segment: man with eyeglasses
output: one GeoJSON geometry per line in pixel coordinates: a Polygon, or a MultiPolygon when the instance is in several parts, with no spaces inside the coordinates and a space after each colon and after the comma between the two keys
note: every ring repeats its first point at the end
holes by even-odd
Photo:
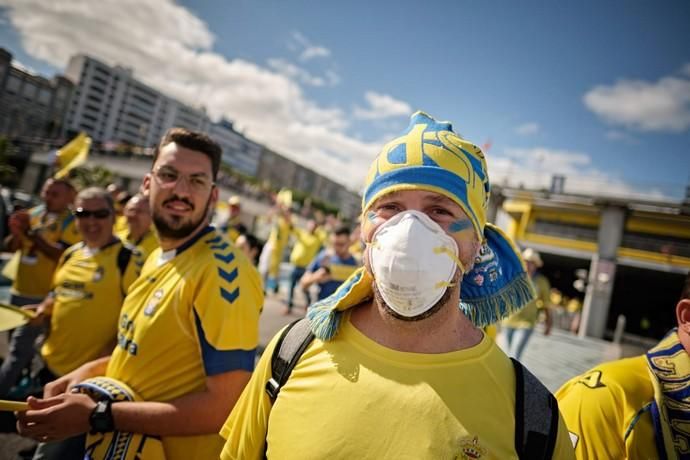
{"type": "Polygon", "coordinates": [[[218,458],[223,442],[218,432],[250,377],[253,368],[258,338],[258,320],[263,301],[261,281],[257,271],[242,253],[208,222],[209,213],[215,206],[218,196],[215,180],[220,164],[221,148],[206,135],[178,128],[167,131],[156,150],[152,170],[144,179],[142,189],[148,197],[161,246],[149,256],[138,279],[130,287],[120,315],[117,345],[111,356],[90,362],[46,387],[43,399],[29,398],[30,410],[18,413],[18,429],[21,434],[40,440],[61,439],[90,431],[85,448],[89,458],[104,459],[121,445],[144,458],[184,459],[189,460],[218,458]],[[88,394],[74,394],[72,388],[88,394]]]}
{"type": "MultiPolygon", "coordinates": [[[[17,211],[10,216],[9,221],[10,234],[4,241],[6,251],[17,251],[19,259],[11,290],[10,304],[17,306],[33,305],[41,302],[50,290],[52,277],[58,261],[63,251],[71,245],[80,241],[81,237],[74,224],[74,220],[69,208],[73,201],[76,192],[71,183],[65,180],[50,178],[44,183],[41,193],[42,204],[28,210],[17,211]]],[[[34,357],[34,343],[44,330],[41,326],[25,325],[13,330],[8,356],[0,367],[0,397],[6,396],[34,357]]]]}
{"type": "Polygon", "coordinates": [[[350,229],[344,226],[338,228],[330,237],[330,248],[323,249],[310,264],[307,269],[300,282],[302,289],[307,290],[315,283],[319,285],[319,291],[317,296],[317,300],[321,300],[328,297],[333,294],[336,290],[357,268],[359,264],[355,258],[349,253],[350,239],[350,229]]]}
{"type": "MultiPolygon", "coordinates": [[[[72,246],[63,253],[53,278],[51,293],[36,307],[37,316],[32,323],[46,326],[49,332],[40,352],[45,366],[41,374],[41,380],[43,384],[56,379],[99,357],[110,355],[116,343],[117,324],[122,303],[128,288],[138,276],[143,260],[133,247],[125,244],[112,233],[115,216],[113,200],[105,189],[90,187],[79,192],[75,200],[74,214],[77,228],[83,237],[83,241],[72,246]]],[[[69,448],[83,449],[84,439],[82,435],[65,443],[43,444],[37,449],[37,458],[69,458],[69,448]]]]}

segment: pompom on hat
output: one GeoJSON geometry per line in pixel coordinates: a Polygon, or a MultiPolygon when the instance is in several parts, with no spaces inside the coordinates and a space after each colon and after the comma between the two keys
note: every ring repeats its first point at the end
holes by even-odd
{"type": "MultiPolygon", "coordinates": [[[[404,190],[426,190],[444,195],[459,205],[469,218],[482,243],[473,267],[464,275],[461,286],[460,309],[479,327],[493,323],[518,310],[534,299],[535,294],[522,260],[516,247],[500,229],[486,222],[487,207],[490,194],[490,185],[485,157],[480,148],[454,133],[450,122],[440,122],[423,112],[412,114],[409,126],[401,136],[387,143],[372,164],[366,178],[362,204],[362,215],[366,216],[369,209],[377,199],[392,192],[404,190]]],[[[317,338],[328,340],[337,333],[341,312],[371,297],[371,275],[362,267],[343,283],[333,295],[313,305],[307,315],[317,338]]]]}

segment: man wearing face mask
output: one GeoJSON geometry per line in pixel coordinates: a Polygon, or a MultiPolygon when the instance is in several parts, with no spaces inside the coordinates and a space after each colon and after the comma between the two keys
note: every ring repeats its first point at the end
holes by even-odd
{"type": "MultiPolygon", "coordinates": [[[[308,312],[309,326],[315,337],[303,353],[274,402],[264,389],[272,381],[271,357],[281,334],[271,341],[248,385],[221,432],[227,441],[221,459],[298,458],[520,458],[515,446],[516,380],[512,362],[478,327],[493,323],[528,303],[534,295],[523,264],[512,243],[496,228],[485,222],[489,188],[485,158],[480,149],[456,135],[448,122],[438,122],[422,112],[415,113],[406,132],[386,145],[372,165],[367,178],[362,207],[362,233],[366,246],[363,265],[333,295],[313,305],[308,312]]],[[[552,458],[575,458],[562,418],[553,417],[558,427],[552,458]]]]}

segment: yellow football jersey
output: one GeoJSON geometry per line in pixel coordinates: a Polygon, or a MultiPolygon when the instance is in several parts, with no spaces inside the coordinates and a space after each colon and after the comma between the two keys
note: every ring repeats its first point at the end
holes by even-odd
{"type": "MultiPolygon", "coordinates": [[[[258,272],[242,253],[213,227],[207,227],[178,249],[164,252],[159,247],[149,257],[144,265],[141,275],[132,285],[123,305],[119,323],[118,344],[110,359],[106,375],[124,382],[146,401],[170,401],[187,394],[205,390],[205,377],[239,369],[251,371],[254,367],[255,351],[258,344],[258,321],[263,302],[263,290],[258,272]]],[[[211,435],[163,438],[167,459],[197,459],[217,458],[223,441],[216,433],[211,435]]]]}
{"type": "Polygon", "coordinates": [[[655,399],[646,357],[642,356],[602,364],[585,373],[568,381],[556,394],[561,412],[564,418],[574,445],[577,459],[655,459],[660,457],[657,451],[653,424],[648,405],[655,399]]]}
{"type": "Polygon", "coordinates": [[[117,325],[122,303],[128,288],[137,277],[143,262],[140,255],[131,251],[135,248],[125,248],[119,239],[100,249],[93,250],[80,243],[67,249],[61,258],[53,280],[53,293],[55,301],[51,318],[49,334],[40,351],[48,368],[56,375],[63,375],[92,360],[104,355],[107,346],[113,345],[117,334],[117,325]]]}
{"type": "Polygon", "coordinates": [[[268,275],[274,278],[278,276],[280,262],[282,261],[283,252],[289,240],[290,230],[290,223],[286,218],[279,216],[277,221],[273,226],[267,241],[267,246],[273,249],[272,250],[268,270],[268,275]]]}
{"type": "Polygon", "coordinates": [[[114,224],[113,229],[113,233],[118,235],[128,231],[129,226],[128,224],[127,217],[123,215],[119,214],[120,215],[116,215],[114,224]]]}
{"type": "Polygon", "coordinates": [[[521,309],[511,315],[502,322],[502,326],[513,328],[530,328],[534,327],[538,319],[539,310],[543,308],[547,308],[550,302],[550,283],[544,275],[538,274],[531,279],[538,297],[521,309]]]}
{"type": "MultiPolygon", "coordinates": [[[[21,258],[18,266],[18,270],[12,286],[12,293],[18,295],[37,298],[44,298],[50,290],[53,274],[58,262],[51,259],[35,247],[33,242],[27,238],[23,238],[21,249],[21,258]]],[[[72,213],[68,209],[59,214],[45,212],[44,205],[29,209],[31,230],[37,230],[45,240],[51,243],[57,243],[66,248],[80,241],[81,237],[76,227],[72,213]]]]}
{"type": "Polygon", "coordinates": [[[293,228],[293,235],[297,238],[290,256],[290,262],[297,267],[305,269],[317,254],[322,244],[321,238],[316,233],[312,233],[300,228],[293,228]]]}
{"type": "MultiPolygon", "coordinates": [[[[227,441],[220,458],[249,460],[263,458],[266,439],[268,443],[266,454],[268,459],[384,459],[514,459],[515,379],[512,363],[492,340],[485,338],[473,348],[447,353],[425,354],[396,351],[382,346],[364,335],[349,322],[349,313],[345,313],[337,336],[329,342],[314,340],[302,356],[272,407],[264,388],[270,376],[270,360],[278,336],[274,338],[263,354],[256,371],[221,431],[227,441]]],[[[574,454],[562,419],[553,459],[573,459],[574,454]]]]}
{"type": "Polygon", "coordinates": [[[144,234],[139,240],[132,240],[129,236],[129,230],[117,235],[126,243],[136,247],[144,261],[153,251],[153,250],[159,247],[159,243],[156,232],[152,228],[144,234]]]}

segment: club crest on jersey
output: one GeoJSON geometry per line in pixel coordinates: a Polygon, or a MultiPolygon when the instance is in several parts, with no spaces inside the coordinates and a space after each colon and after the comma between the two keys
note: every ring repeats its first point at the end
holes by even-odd
{"type": "Polygon", "coordinates": [[[480,445],[477,436],[470,438],[466,438],[460,441],[460,453],[454,458],[457,460],[473,460],[480,459],[487,454],[487,450],[480,445]]]}
{"type": "Polygon", "coordinates": [[[99,266],[95,271],[93,277],[93,282],[97,282],[103,279],[104,273],[104,267],[99,266]]]}
{"type": "Polygon", "coordinates": [[[145,306],[144,315],[149,317],[153,315],[158,304],[164,296],[164,289],[157,289],[153,294],[146,307],[145,306]]]}

